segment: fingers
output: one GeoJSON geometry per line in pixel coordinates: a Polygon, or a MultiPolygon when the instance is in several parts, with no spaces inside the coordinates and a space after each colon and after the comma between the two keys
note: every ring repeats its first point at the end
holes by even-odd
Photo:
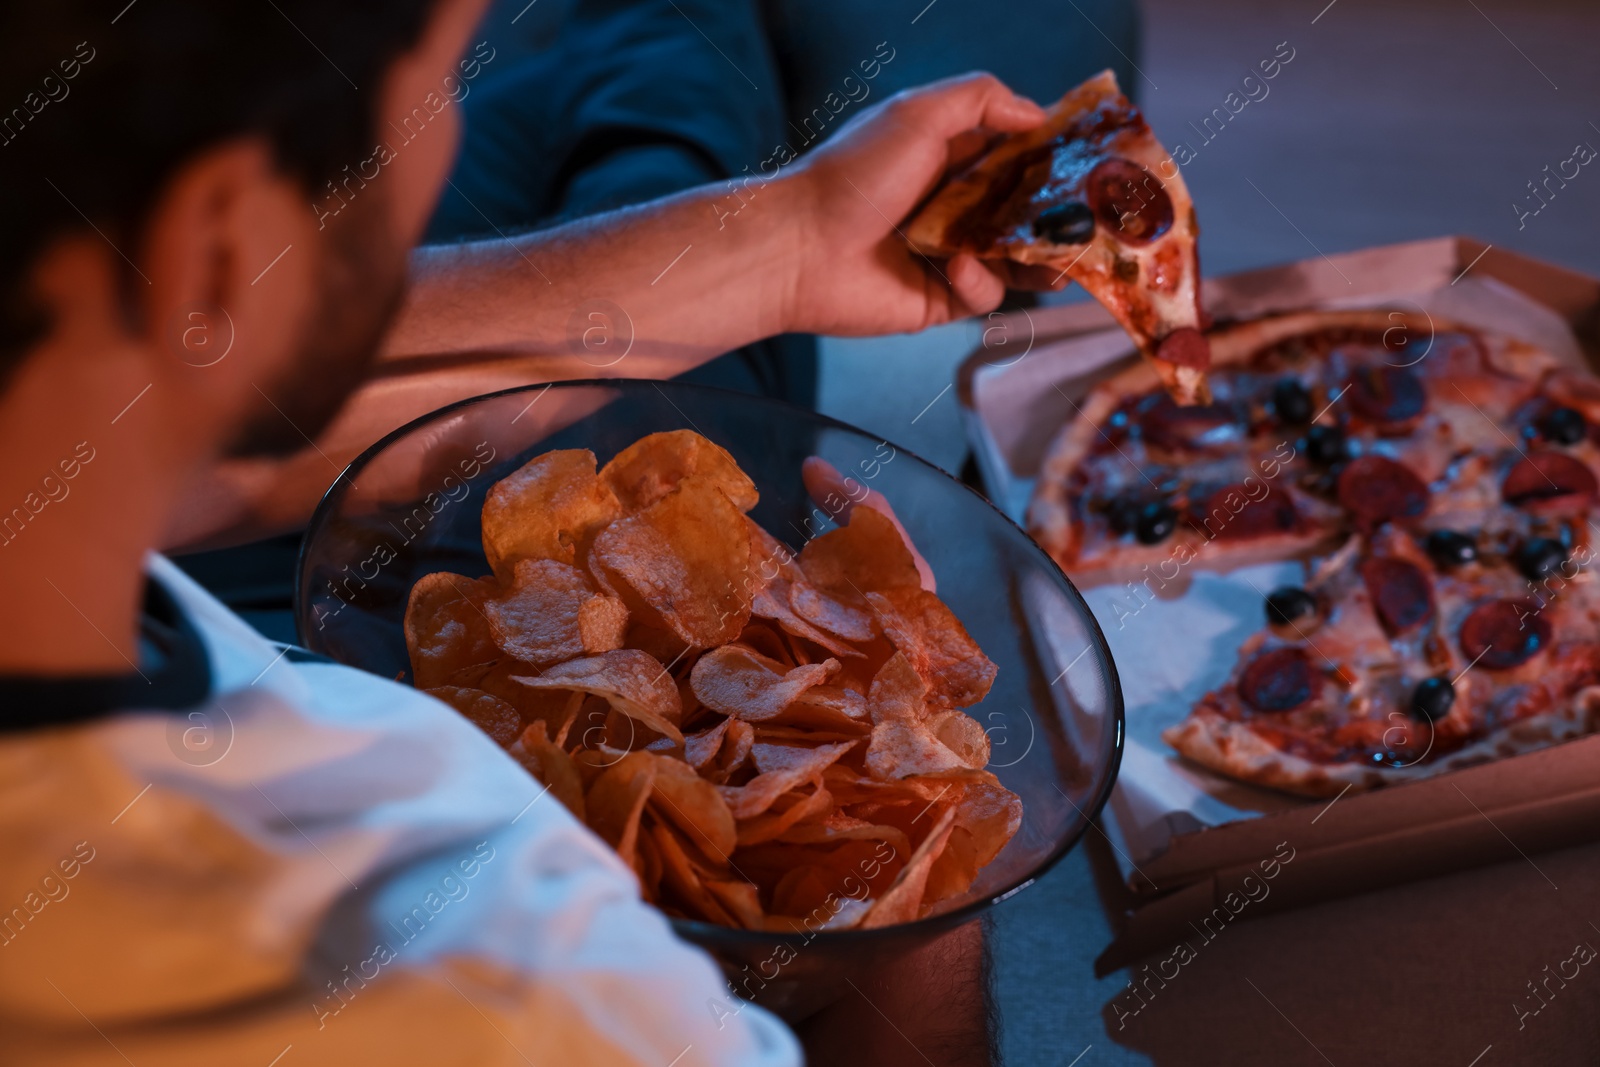
{"type": "Polygon", "coordinates": [[[802,479],[808,493],[837,523],[847,524],[851,511],[858,506],[870,507],[889,518],[899,532],[917,567],[923,588],[931,592],[936,591],[936,584],[931,567],[922,556],[885,497],[856,479],[844,477],[831,463],[819,456],[810,456],[802,464],[802,479]]]}
{"type": "Polygon", "coordinates": [[[948,139],[979,126],[1003,132],[1016,132],[1031,129],[1043,123],[1047,114],[1038,104],[1014,93],[991,74],[975,72],[942,80],[901,95],[897,103],[914,121],[936,135],[948,139]]]}
{"type": "Polygon", "coordinates": [[[961,169],[981,156],[994,144],[997,135],[992,132],[980,129],[974,129],[960,132],[948,142],[947,172],[961,169]]]}
{"type": "Polygon", "coordinates": [[[997,308],[1005,295],[1006,281],[985,263],[973,255],[962,253],[948,259],[944,272],[948,280],[951,304],[949,318],[954,319],[974,314],[982,314],[997,308]]]}

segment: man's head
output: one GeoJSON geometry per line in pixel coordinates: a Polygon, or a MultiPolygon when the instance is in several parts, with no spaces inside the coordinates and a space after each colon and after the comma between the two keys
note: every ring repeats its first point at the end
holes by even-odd
{"type": "Polygon", "coordinates": [[[12,5],[0,18],[0,183],[8,204],[0,219],[0,406],[60,394],[63,383],[107,393],[99,411],[150,384],[145,417],[164,417],[173,459],[203,460],[219,452],[278,452],[306,445],[362,377],[401,292],[407,250],[420,234],[456,148],[459,117],[448,101],[459,58],[483,0],[267,0],[233,4],[204,0],[54,0],[47,4],[12,5]]]}

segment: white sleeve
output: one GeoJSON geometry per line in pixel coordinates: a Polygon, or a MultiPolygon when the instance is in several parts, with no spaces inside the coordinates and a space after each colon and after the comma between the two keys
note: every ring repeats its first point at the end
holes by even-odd
{"type": "Polygon", "coordinates": [[[208,728],[228,731],[226,753],[202,766],[173,741],[185,715],[134,714],[0,742],[0,821],[0,891],[17,900],[80,838],[94,846],[63,899],[0,939],[0,999],[10,1006],[18,1049],[36,1054],[29,1062],[97,1062],[110,1053],[173,1063],[268,1062],[285,1044],[293,1046],[293,1064],[378,1062],[373,1056],[401,1054],[402,1062],[638,1064],[647,1067],[736,1064],[777,1067],[801,1063],[797,1042],[776,1017],[734,999],[710,958],[675,937],[667,920],[640,900],[635,879],[618,858],[474,726],[424,694],[340,666],[278,663],[252,684],[271,654],[267,647],[241,651],[237,671],[223,664],[208,728]]]}

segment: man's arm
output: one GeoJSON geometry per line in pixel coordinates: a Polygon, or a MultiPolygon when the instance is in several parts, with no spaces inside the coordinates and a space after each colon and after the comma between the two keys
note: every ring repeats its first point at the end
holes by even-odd
{"type": "Polygon", "coordinates": [[[518,383],[597,376],[671,377],[728,350],[782,332],[867,335],[913,331],[997,307],[1007,285],[1049,287],[1050,270],[982,263],[969,255],[933,263],[910,252],[897,228],[950,168],[971,157],[993,132],[1033,128],[1044,113],[987,75],[967,75],[896,95],[859,114],[824,145],[771,178],[695,190],[651,203],[512,238],[418,249],[409,294],[385,345],[388,360],[501,351],[537,353],[526,360],[485,364],[429,361],[426,374],[390,374],[367,383],[316,444],[287,461],[234,461],[218,465],[197,483],[166,546],[218,547],[293,528],[304,521],[334,473],[382,435],[443,403],[518,383]]]}
{"type": "Polygon", "coordinates": [[[783,331],[860,335],[911,331],[994,308],[1008,282],[1025,282],[967,256],[932,264],[907,250],[897,227],[952,166],[984,143],[981,131],[1015,131],[1036,126],[1044,113],[988,75],[966,75],[892,97],[865,111],[822,147],[788,167],[522,236],[421,249],[415,254],[411,292],[385,348],[388,358],[510,349],[583,352],[584,332],[596,326],[633,340],[633,350],[683,359],[683,367],[783,331]]]}

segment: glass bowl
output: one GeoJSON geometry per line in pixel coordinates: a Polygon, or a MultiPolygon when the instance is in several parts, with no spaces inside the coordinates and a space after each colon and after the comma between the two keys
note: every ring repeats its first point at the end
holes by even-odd
{"type": "Polygon", "coordinates": [[[402,620],[410,587],[422,575],[442,569],[477,577],[489,571],[481,545],[480,512],[488,488],[536,454],[559,448],[588,447],[602,463],[646,433],[689,428],[727,448],[758,487],[760,500],[751,517],[794,549],[833,526],[802,485],[801,461],[814,454],[886,497],[937,577],[937,591],[999,668],[993,688],[981,703],[967,710],[990,735],[992,772],[1023,800],[1022,827],[966,893],[918,921],[877,929],[778,935],[674,919],[678,934],[716,956],[736,990],[790,1019],[800,1018],[842,993],[848,975],[909,951],[1017,893],[1056,863],[1079,839],[1109,794],[1123,750],[1123,704],[1119,680],[1103,635],[1083,599],[1047,554],[982,496],[904,449],[842,423],[784,403],[690,384],[636,380],[605,380],[533,385],[464,400],[413,421],[364,451],[336,481],[314,513],[299,558],[295,610],[301,644],[313,651],[384,677],[410,679],[402,620]]]}

